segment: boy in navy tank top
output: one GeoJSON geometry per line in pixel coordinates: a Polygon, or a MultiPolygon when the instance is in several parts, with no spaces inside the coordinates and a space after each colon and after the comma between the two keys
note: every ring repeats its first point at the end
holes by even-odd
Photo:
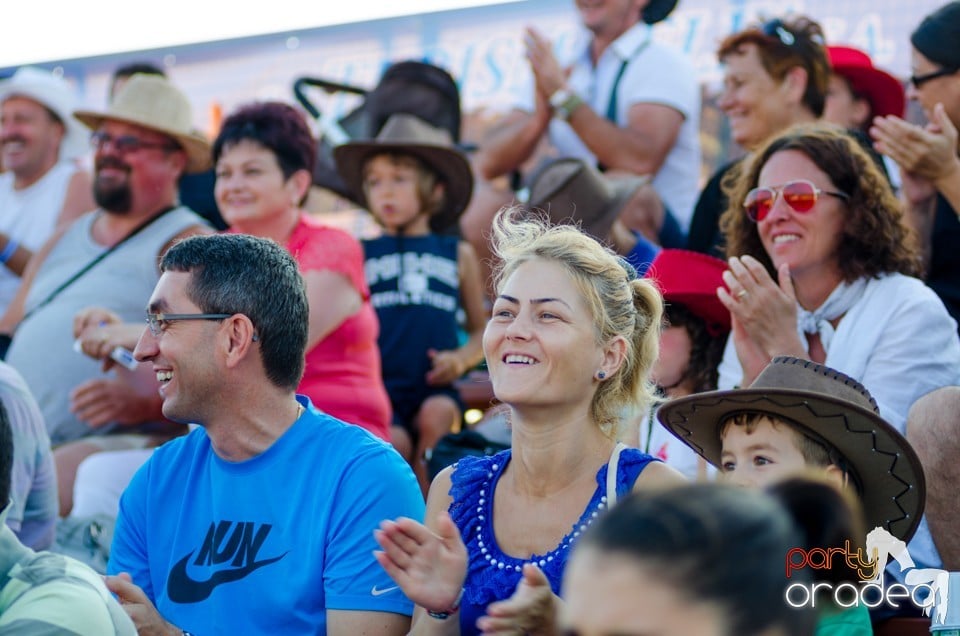
{"type": "Polygon", "coordinates": [[[357,201],[369,210],[383,228],[382,237],[364,241],[365,273],[380,323],[379,345],[381,353],[383,378],[393,407],[392,439],[395,447],[411,463],[425,493],[429,485],[424,457],[442,436],[448,433],[462,417],[462,403],[453,382],[482,360],[481,339],[487,316],[478,258],[471,245],[449,234],[469,201],[474,181],[465,156],[454,147],[449,134],[411,115],[401,114],[391,117],[375,140],[348,143],[334,149],[338,170],[357,201]],[[458,311],[464,309],[466,341],[460,345],[458,334],[458,311]]]}

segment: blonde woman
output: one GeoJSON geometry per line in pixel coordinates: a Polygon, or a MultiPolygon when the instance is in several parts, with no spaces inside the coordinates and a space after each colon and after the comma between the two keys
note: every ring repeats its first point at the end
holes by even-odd
{"type": "Polygon", "coordinates": [[[618,446],[615,441],[621,411],[651,402],[650,370],[657,356],[663,302],[656,288],[610,251],[575,228],[522,219],[514,209],[500,211],[493,225],[494,248],[499,260],[492,317],[484,333],[483,346],[496,397],[510,408],[513,448],[492,457],[463,459],[437,476],[429,492],[425,526],[407,519],[385,521],[375,534],[383,550],[377,559],[416,605],[413,634],[464,634],[553,629],[562,574],[570,551],[583,530],[618,497],[633,491],[660,488],[685,482],[681,475],[643,452],[618,446]]]}

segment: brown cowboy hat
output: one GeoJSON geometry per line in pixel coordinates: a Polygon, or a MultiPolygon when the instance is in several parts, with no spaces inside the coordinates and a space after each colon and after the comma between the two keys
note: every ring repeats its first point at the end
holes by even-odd
{"type": "Polygon", "coordinates": [[[186,172],[202,172],[211,166],[211,148],[208,140],[193,128],[191,105],[187,97],[166,78],[154,75],[135,74],[128,80],[105,112],[82,110],[75,111],[74,116],[90,129],[96,130],[107,120],[122,122],[144,127],[172,137],[184,150],[188,158],[186,172]]]}
{"type": "Polygon", "coordinates": [[[875,401],[859,382],[831,368],[798,358],[783,356],[773,359],[748,389],[706,392],[669,401],[659,406],[658,419],[675,436],[716,467],[721,463],[720,424],[736,413],[762,413],[781,417],[801,427],[804,433],[834,448],[843,456],[848,471],[860,488],[868,528],[881,527],[905,542],[909,540],[920,521],[925,502],[925,479],[919,459],[905,438],[881,417],[875,401]]]}
{"type": "Polygon", "coordinates": [[[583,231],[602,241],[606,241],[611,227],[630,198],[639,187],[649,182],[649,178],[640,176],[608,179],[592,166],[578,158],[550,158],[541,162],[533,172],[529,181],[529,194],[526,205],[527,209],[544,211],[553,224],[579,224],[583,231]]]}
{"type": "Polygon", "coordinates": [[[645,8],[642,9],[641,16],[644,22],[648,24],[654,24],[667,18],[677,5],[678,0],[650,0],[645,8]]]}
{"type": "Polygon", "coordinates": [[[890,74],[875,67],[869,56],[859,49],[847,46],[828,46],[827,50],[834,73],[846,79],[854,92],[864,97],[871,106],[873,116],[880,117],[891,115],[902,117],[906,106],[905,91],[900,81],[890,74]]]}
{"type": "Polygon", "coordinates": [[[445,194],[442,206],[431,218],[431,227],[438,232],[453,228],[469,202],[473,188],[473,176],[466,158],[462,152],[455,147],[450,133],[446,130],[434,127],[413,115],[405,114],[394,114],[387,121],[375,139],[371,140],[345,143],[333,149],[333,155],[339,173],[354,199],[364,207],[368,207],[363,187],[363,166],[372,155],[388,152],[395,152],[412,155],[435,171],[445,186],[445,194]]]}

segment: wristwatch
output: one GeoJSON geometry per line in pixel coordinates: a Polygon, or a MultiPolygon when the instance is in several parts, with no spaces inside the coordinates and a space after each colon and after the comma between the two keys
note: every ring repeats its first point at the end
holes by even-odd
{"type": "Polygon", "coordinates": [[[575,93],[562,86],[549,97],[549,103],[553,109],[554,115],[561,119],[566,121],[578,107],[584,103],[583,99],[575,93]]]}

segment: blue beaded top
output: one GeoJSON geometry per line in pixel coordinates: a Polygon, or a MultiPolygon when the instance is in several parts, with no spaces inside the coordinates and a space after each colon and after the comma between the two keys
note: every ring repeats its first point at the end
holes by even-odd
{"type": "MultiPolygon", "coordinates": [[[[493,495],[500,477],[512,457],[509,449],[490,457],[465,457],[457,463],[452,473],[450,494],[453,500],[448,510],[467,547],[469,560],[460,612],[461,634],[478,634],[475,626],[476,620],[484,615],[488,604],[511,597],[520,580],[523,563],[535,563],[544,572],[555,594],[559,594],[563,571],[570,551],[581,534],[607,506],[606,485],[607,463],[601,467],[596,476],[597,488],[580,518],[563,538],[558,546],[549,552],[520,559],[504,554],[497,545],[493,528],[493,495]]],[[[636,449],[627,448],[622,451],[619,462],[616,488],[618,497],[626,495],[631,489],[636,479],[649,462],[658,460],[636,449]]]]}

